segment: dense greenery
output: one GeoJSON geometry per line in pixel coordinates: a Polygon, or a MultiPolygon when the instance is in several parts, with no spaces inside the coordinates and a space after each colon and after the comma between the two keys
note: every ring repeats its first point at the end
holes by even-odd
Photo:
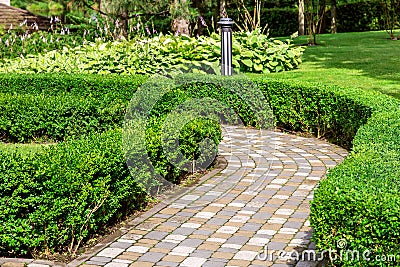
{"type": "Polygon", "coordinates": [[[100,33],[94,25],[85,25],[85,29],[81,29],[78,25],[74,30],[71,26],[67,27],[59,23],[57,23],[52,25],[54,29],[48,32],[44,31],[12,31],[2,34],[1,29],[0,30],[0,60],[19,57],[23,58],[30,56],[48,52],[54,50],[62,50],[64,47],[71,48],[91,42],[100,41],[113,40],[112,36],[104,32],[100,33]]]}
{"type": "MultiPolygon", "coordinates": [[[[205,62],[209,65],[217,66],[220,55],[220,46],[219,35],[213,33],[210,37],[189,38],[185,36],[161,35],[146,39],[135,39],[123,42],[100,42],[71,48],[67,48],[57,51],[53,51],[40,55],[8,61],[0,68],[2,72],[18,73],[51,73],[56,72],[105,74],[109,73],[130,74],[138,73],[143,74],[149,74],[181,68],[196,61],[205,62]]],[[[271,40],[256,31],[251,33],[236,33],[233,45],[233,65],[242,71],[260,73],[278,72],[295,68],[300,64],[303,49],[278,40],[271,40]]]]}
{"type": "Polygon", "coordinates": [[[102,132],[117,125],[121,125],[126,106],[133,94],[126,88],[135,88],[143,81],[143,77],[138,76],[129,80],[116,77],[111,77],[104,80],[100,77],[92,76],[65,76],[53,75],[47,76],[41,75],[29,76],[0,75],[0,100],[1,104],[0,111],[0,140],[8,142],[35,142],[62,141],[81,134],[96,132],[102,132]]]}

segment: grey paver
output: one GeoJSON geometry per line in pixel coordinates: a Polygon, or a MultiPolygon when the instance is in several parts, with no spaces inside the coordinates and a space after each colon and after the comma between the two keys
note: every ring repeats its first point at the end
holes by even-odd
{"type": "Polygon", "coordinates": [[[149,262],[157,262],[161,260],[165,255],[165,254],[157,252],[150,252],[143,254],[139,259],[140,261],[149,262]]]}

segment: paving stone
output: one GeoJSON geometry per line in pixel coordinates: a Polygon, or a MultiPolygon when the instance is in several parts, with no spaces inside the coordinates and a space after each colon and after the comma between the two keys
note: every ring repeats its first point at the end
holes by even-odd
{"type": "Polygon", "coordinates": [[[259,223],[247,223],[243,225],[240,229],[241,230],[255,232],[261,228],[263,224],[259,223]]]}
{"type": "Polygon", "coordinates": [[[185,246],[192,247],[196,248],[197,247],[202,243],[204,242],[204,240],[198,239],[186,238],[188,239],[186,239],[180,243],[181,246],[185,246]]]}
{"type": "Polygon", "coordinates": [[[50,267],[50,265],[46,264],[31,263],[30,263],[26,266],[31,267],[50,267]]]}
{"type": "Polygon", "coordinates": [[[207,259],[195,257],[187,257],[181,264],[181,266],[192,267],[201,267],[207,260],[207,259]]]}
{"type": "Polygon", "coordinates": [[[182,227],[178,228],[172,232],[172,234],[177,235],[182,235],[186,236],[190,235],[194,232],[195,232],[196,229],[192,228],[191,228],[182,227]]]}
{"type": "Polygon", "coordinates": [[[257,256],[258,252],[252,251],[247,251],[243,250],[245,251],[240,251],[235,254],[233,258],[235,260],[242,260],[249,261],[249,262],[253,260],[257,256]]]}
{"type": "Polygon", "coordinates": [[[238,227],[230,226],[223,226],[217,230],[217,233],[222,233],[233,234],[239,229],[238,227]]]}
{"type": "Polygon", "coordinates": [[[149,232],[146,236],[145,234],[144,238],[151,239],[160,240],[164,238],[164,237],[168,235],[169,234],[165,232],[155,231],[151,231],[153,232],[149,232]]]}
{"type": "Polygon", "coordinates": [[[114,262],[110,262],[106,264],[105,267],[128,267],[129,263],[122,263],[114,262]]]}
{"type": "Polygon", "coordinates": [[[155,262],[153,263],[160,261],[166,254],[161,253],[157,252],[150,252],[143,254],[139,259],[140,261],[151,262],[155,262]]]}
{"type": "Polygon", "coordinates": [[[225,267],[226,265],[226,261],[218,261],[213,259],[209,259],[201,266],[204,267],[225,267]]]}
{"type": "Polygon", "coordinates": [[[195,250],[195,248],[186,246],[177,246],[171,251],[170,255],[183,256],[187,256],[195,250]]]}
{"type": "Polygon", "coordinates": [[[89,259],[92,261],[107,263],[109,262],[113,259],[110,257],[99,256],[95,256],[89,259]]]}
{"type": "Polygon", "coordinates": [[[84,265],[87,266],[103,266],[108,263],[100,262],[92,261],[88,260],[90,261],[85,261],[84,265]]]}
{"type": "Polygon", "coordinates": [[[23,262],[6,262],[2,264],[1,263],[1,267],[25,267],[26,264],[23,262]]]}
{"type": "Polygon", "coordinates": [[[127,251],[129,252],[142,253],[142,254],[147,252],[149,249],[148,247],[142,246],[132,246],[128,248],[127,251]]]}
{"type": "Polygon", "coordinates": [[[116,248],[125,249],[131,246],[132,243],[130,242],[124,242],[118,241],[116,242],[112,242],[114,243],[110,244],[110,248],[116,248]]]}

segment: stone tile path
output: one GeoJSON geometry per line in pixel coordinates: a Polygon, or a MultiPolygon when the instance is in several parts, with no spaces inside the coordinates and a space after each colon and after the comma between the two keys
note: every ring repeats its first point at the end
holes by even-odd
{"type": "Polygon", "coordinates": [[[312,230],[309,225],[309,204],[313,196],[313,190],[329,169],[340,163],[347,154],[346,150],[323,141],[275,132],[241,128],[230,126],[224,128],[224,139],[219,147],[221,155],[226,159],[227,165],[225,169],[209,177],[202,179],[200,183],[172,200],[164,201],[120,231],[122,235],[105,245],[92,255],[87,255],[68,264],[70,267],[82,264],[87,267],[106,266],[104,267],[187,266],[193,267],[200,266],[275,266],[315,266],[315,262],[302,262],[286,257],[294,252],[314,248],[310,241],[312,230]]]}

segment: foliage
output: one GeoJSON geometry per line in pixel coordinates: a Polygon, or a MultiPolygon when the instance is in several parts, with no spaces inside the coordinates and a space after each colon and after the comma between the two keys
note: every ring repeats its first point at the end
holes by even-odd
{"type": "Polygon", "coordinates": [[[311,133],[319,138],[325,138],[332,142],[348,148],[351,146],[351,141],[356,134],[359,127],[365,123],[370,114],[370,110],[351,99],[346,96],[345,92],[341,92],[338,88],[320,85],[316,86],[305,86],[301,83],[276,81],[270,81],[266,84],[260,83],[260,84],[267,95],[275,116],[278,126],[286,129],[311,133]]]}
{"type": "Polygon", "coordinates": [[[44,16],[53,15],[61,15],[63,12],[63,6],[58,3],[51,1],[47,2],[35,2],[27,5],[26,8],[29,11],[35,14],[44,15],[44,16]]]}
{"type": "Polygon", "coordinates": [[[84,40],[82,36],[78,35],[74,35],[74,36],[66,34],[50,33],[46,32],[20,33],[13,31],[0,37],[0,57],[4,59],[5,58],[25,57],[28,55],[33,55],[47,52],[52,50],[61,49],[64,47],[74,47],[83,44],[84,40]]]}
{"type": "Polygon", "coordinates": [[[108,103],[98,99],[76,97],[68,95],[48,97],[48,95],[42,94],[20,94],[16,95],[10,94],[0,94],[0,135],[2,141],[11,142],[35,142],[62,141],[71,137],[92,132],[101,132],[117,124],[120,124],[124,111],[124,104],[117,100],[108,103]]]}
{"type": "Polygon", "coordinates": [[[133,93],[127,88],[137,87],[144,77],[125,79],[111,77],[102,82],[102,78],[91,76],[62,76],[58,75],[44,76],[28,76],[0,75],[0,137],[2,141],[13,142],[33,142],[62,141],[83,134],[95,132],[102,132],[117,125],[121,125],[126,106],[133,93]]]}
{"type": "Polygon", "coordinates": [[[115,130],[99,134],[94,134],[90,136],[48,147],[27,157],[14,152],[0,152],[1,193],[0,204],[1,221],[0,248],[0,255],[34,255],[45,252],[64,251],[75,252],[82,242],[108,224],[136,209],[145,206],[146,200],[146,195],[130,176],[124,158],[121,148],[121,131],[115,130]]]}
{"type": "MultiPolygon", "coordinates": [[[[62,51],[53,51],[40,55],[23,59],[7,60],[0,69],[4,72],[35,73],[52,72],[83,73],[91,73],[104,74],[108,73],[131,74],[137,73],[144,74],[156,73],[161,70],[178,69],[184,65],[195,61],[217,65],[220,57],[220,46],[219,35],[213,34],[209,37],[192,38],[184,36],[161,35],[146,39],[137,38],[131,41],[119,42],[99,42],[72,48],[65,47],[62,51]]],[[[271,40],[255,31],[251,33],[236,33],[233,43],[233,66],[242,71],[261,73],[276,72],[294,69],[300,64],[303,48],[294,46],[277,40],[271,40]]]]}
{"type": "Polygon", "coordinates": [[[298,30],[298,10],[294,8],[271,8],[269,9],[265,8],[261,10],[261,15],[267,26],[268,31],[269,35],[273,37],[278,36],[289,36],[294,33],[298,30]]]}
{"type": "Polygon", "coordinates": [[[341,4],[337,6],[338,26],[338,31],[341,32],[368,31],[375,30],[384,30],[384,8],[381,2],[375,1],[363,1],[361,2],[351,3],[347,3],[341,4]]]}

